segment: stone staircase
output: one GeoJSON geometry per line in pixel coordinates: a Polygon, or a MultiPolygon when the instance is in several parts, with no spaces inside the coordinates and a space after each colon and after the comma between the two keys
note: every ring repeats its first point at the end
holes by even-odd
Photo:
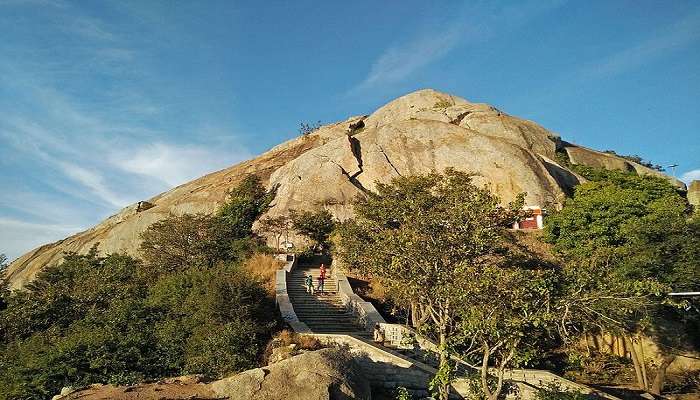
{"type": "Polygon", "coordinates": [[[310,274],[313,278],[314,287],[318,287],[319,266],[297,266],[287,277],[287,291],[295,312],[299,320],[307,325],[313,333],[332,333],[365,336],[364,329],[355,323],[353,315],[346,310],[337,291],[337,281],[327,273],[323,295],[318,290],[312,295],[306,292],[304,284],[305,277],[310,274]]]}

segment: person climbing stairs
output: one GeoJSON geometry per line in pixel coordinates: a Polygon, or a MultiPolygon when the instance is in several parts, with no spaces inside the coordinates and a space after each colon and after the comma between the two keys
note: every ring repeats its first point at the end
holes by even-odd
{"type": "Polygon", "coordinates": [[[365,329],[357,324],[353,315],[345,307],[338,292],[338,286],[336,280],[330,273],[326,274],[323,293],[317,290],[312,294],[308,292],[305,285],[306,277],[311,276],[316,284],[320,275],[320,268],[316,266],[298,266],[287,277],[287,289],[289,297],[295,312],[300,321],[304,322],[314,333],[337,333],[362,335],[365,329]]]}

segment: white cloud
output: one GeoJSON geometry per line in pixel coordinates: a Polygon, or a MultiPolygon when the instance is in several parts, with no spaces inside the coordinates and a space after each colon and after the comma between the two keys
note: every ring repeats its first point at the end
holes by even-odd
{"type": "Polygon", "coordinates": [[[245,149],[238,152],[228,152],[216,151],[210,148],[192,145],[175,145],[159,142],[146,146],[142,146],[131,152],[117,152],[112,155],[111,160],[112,164],[127,172],[147,176],[162,182],[171,187],[178,185],[203,175],[230,166],[251,156],[245,149]]]}
{"type": "Polygon", "coordinates": [[[694,180],[700,180],[700,169],[696,169],[694,170],[688,171],[682,174],[681,178],[680,179],[686,183],[689,184],[694,180]]]}
{"type": "Polygon", "coordinates": [[[94,170],[89,170],[80,166],[64,161],[57,161],[56,163],[67,176],[91,190],[93,194],[110,205],[120,208],[127,205],[131,202],[122,198],[107,187],[102,176],[94,170]]]}
{"type": "Polygon", "coordinates": [[[472,4],[460,10],[449,10],[452,15],[457,15],[451,22],[433,27],[431,31],[439,33],[423,34],[402,44],[389,46],[372,64],[366,78],[358,85],[351,89],[349,93],[355,93],[381,85],[396,83],[407,78],[424,67],[441,59],[457,47],[470,42],[481,42],[497,34],[515,30],[540,15],[562,5],[566,0],[538,0],[521,2],[507,7],[490,3],[472,4]]]}
{"type": "Polygon", "coordinates": [[[360,90],[372,87],[378,84],[389,84],[402,80],[421,68],[442,58],[459,43],[460,33],[456,28],[444,34],[424,36],[406,44],[389,48],[374,62],[366,79],[355,90],[360,90]]]}
{"type": "Polygon", "coordinates": [[[5,253],[11,261],[18,257],[29,249],[34,248],[40,245],[58,240],[82,230],[82,227],[66,225],[33,223],[7,218],[0,217],[0,245],[1,243],[0,253],[5,253]]]}

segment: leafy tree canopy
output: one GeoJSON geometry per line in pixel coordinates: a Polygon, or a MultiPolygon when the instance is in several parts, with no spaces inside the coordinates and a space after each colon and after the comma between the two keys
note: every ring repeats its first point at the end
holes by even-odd
{"type": "Polygon", "coordinates": [[[557,251],[571,261],[603,260],[624,276],[632,278],[656,278],[678,289],[697,287],[700,283],[700,268],[696,261],[700,253],[700,239],[697,228],[698,222],[690,216],[687,202],[668,181],[662,178],[632,174],[618,171],[591,170],[588,176],[595,180],[578,186],[572,199],[567,200],[564,208],[546,219],[545,230],[545,239],[554,244],[557,251]]]}
{"type": "Polygon", "coordinates": [[[377,191],[357,200],[354,209],[357,218],[340,224],[336,239],[339,258],[355,270],[378,279],[397,303],[412,307],[422,332],[437,341],[440,347],[440,370],[433,383],[440,398],[446,398],[452,373],[449,355],[457,353],[483,365],[497,366],[500,378],[493,391],[488,384],[482,385],[488,397],[497,398],[502,387],[502,373],[505,367],[527,359],[527,351],[536,335],[530,332],[533,326],[543,327],[552,324],[547,311],[551,291],[555,289],[552,271],[540,266],[522,267],[509,256],[507,227],[522,216],[523,195],[506,207],[486,188],[477,187],[469,174],[447,169],[444,175],[433,173],[428,175],[396,178],[389,184],[377,183],[377,191]]]}
{"type": "MultiPolygon", "coordinates": [[[[699,314],[697,305],[688,300],[679,304],[666,297],[664,306],[660,302],[669,291],[696,291],[700,285],[700,234],[698,218],[692,216],[687,202],[669,182],[661,178],[621,172],[582,168],[583,175],[592,180],[577,187],[573,198],[568,200],[562,210],[545,219],[545,239],[554,244],[555,249],[564,259],[564,271],[568,296],[561,304],[566,314],[574,316],[569,321],[574,329],[611,332],[624,335],[634,356],[633,336],[640,332],[654,337],[663,348],[674,348],[674,352],[698,342],[699,314]]],[[[643,375],[641,363],[633,356],[639,387],[659,394],[663,383],[664,372],[661,368],[653,387],[643,375]]]]}
{"type": "Polygon", "coordinates": [[[312,248],[326,248],[328,244],[328,240],[335,227],[335,222],[331,213],[324,209],[317,211],[306,211],[298,212],[292,211],[291,216],[293,229],[299,233],[309,238],[312,242],[312,248]]]}
{"type": "Polygon", "coordinates": [[[197,373],[218,376],[253,367],[274,322],[274,308],[262,282],[237,266],[255,240],[251,230],[253,222],[267,207],[272,195],[263,189],[258,178],[249,177],[231,192],[230,199],[215,216],[195,215],[174,216],[151,226],[143,235],[142,251],[144,262],[125,255],[98,256],[96,246],[86,255],[68,254],[62,263],[45,269],[25,289],[2,295],[5,308],[0,307],[0,399],[48,399],[65,386],[80,386],[96,382],[122,384],[163,377],[197,373]]]}

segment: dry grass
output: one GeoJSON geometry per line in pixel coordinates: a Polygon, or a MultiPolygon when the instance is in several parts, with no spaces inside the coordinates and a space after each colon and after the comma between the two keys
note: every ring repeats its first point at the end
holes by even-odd
{"type": "Polygon", "coordinates": [[[308,335],[298,334],[292,331],[286,329],[277,333],[268,343],[262,355],[262,364],[267,365],[269,364],[273,351],[284,353],[288,352],[288,355],[292,355],[299,354],[300,350],[311,351],[318,350],[326,347],[316,338],[308,335]],[[293,348],[289,347],[291,345],[297,345],[293,348]]]}
{"type": "Polygon", "coordinates": [[[300,349],[307,350],[317,350],[323,347],[320,341],[314,337],[306,335],[298,334],[286,329],[279,332],[272,340],[277,342],[279,347],[284,347],[288,346],[292,344],[296,344],[300,349]]]}
{"type": "Polygon", "coordinates": [[[283,263],[270,255],[261,253],[256,253],[247,260],[243,266],[245,270],[246,270],[263,281],[270,292],[274,292],[275,280],[276,271],[282,267],[283,263]]]}

